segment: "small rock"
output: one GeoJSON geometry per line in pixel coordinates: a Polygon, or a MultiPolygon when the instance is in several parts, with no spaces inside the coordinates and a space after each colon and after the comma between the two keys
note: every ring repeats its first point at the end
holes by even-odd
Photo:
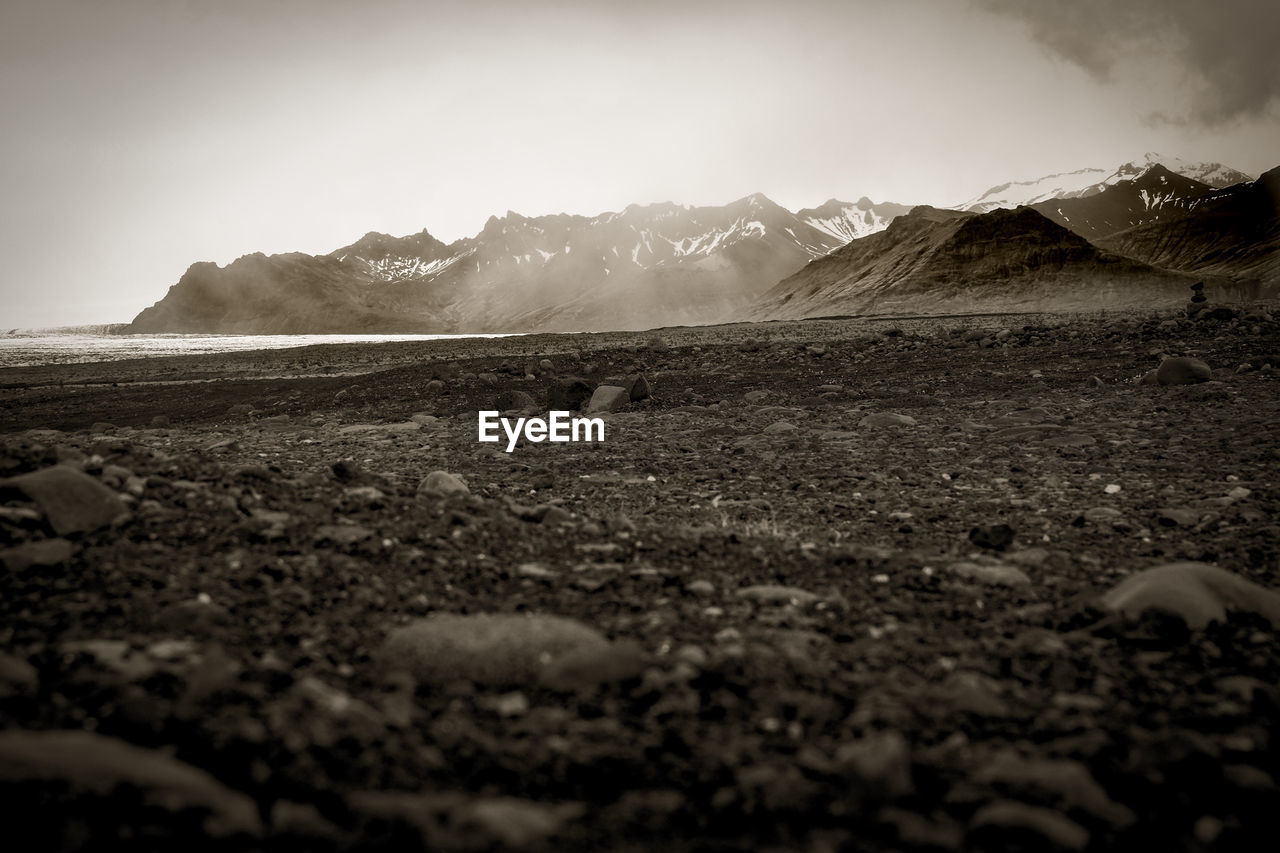
{"type": "Polygon", "coordinates": [[[1005,750],[982,764],[973,778],[980,783],[997,787],[1014,796],[1030,794],[1037,799],[1049,797],[1068,809],[1082,811],[1115,828],[1124,828],[1133,824],[1136,818],[1130,809],[1113,801],[1083,763],[1074,760],[1026,758],[1011,750],[1005,750]]]}
{"type": "Polygon", "coordinates": [[[993,525],[980,525],[971,529],[968,535],[969,540],[979,547],[1003,552],[1013,542],[1015,533],[1011,526],[1002,523],[993,525]]]}
{"type": "Polygon", "coordinates": [[[630,402],[630,395],[627,388],[614,385],[601,385],[595,389],[586,408],[586,412],[591,413],[616,411],[630,402]]]}
{"type": "Polygon", "coordinates": [[[0,700],[12,698],[33,696],[38,688],[39,678],[37,670],[27,661],[4,652],[0,652],[0,700]]]}
{"type": "Polygon", "coordinates": [[[547,399],[549,411],[578,411],[592,396],[592,388],[585,380],[577,377],[570,377],[553,380],[548,387],[547,399]]]}
{"type": "Polygon", "coordinates": [[[627,391],[629,400],[633,402],[649,398],[651,394],[650,384],[644,375],[636,373],[622,378],[612,378],[607,380],[602,384],[613,386],[624,387],[627,391]]]}
{"type": "Polygon", "coordinates": [[[365,526],[346,524],[336,524],[334,525],[323,525],[317,528],[314,535],[314,543],[319,544],[327,542],[342,546],[354,544],[372,538],[375,532],[365,526]]]}
{"type": "Polygon", "coordinates": [[[508,390],[499,395],[494,402],[493,407],[501,412],[513,410],[522,410],[537,407],[532,395],[520,390],[508,390]]]}
{"type": "Polygon", "coordinates": [[[465,483],[455,475],[441,470],[431,472],[420,484],[417,491],[418,498],[429,497],[448,497],[469,494],[469,489],[465,483]]]}
{"type": "Polygon", "coordinates": [[[16,494],[33,501],[40,507],[53,530],[60,536],[96,530],[128,514],[127,507],[116,493],[90,476],[74,468],[58,465],[0,481],[0,497],[16,494]]]}
{"type": "Polygon", "coordinates": [[[857,787],[874,799],[893,800],[909,795],[912,791],[910,746],[902,735],[896,731],[882,731],[840,746],[835,753],[835,760],[840,769],[853,780],[857,787]]]}
{"type": "Polygon", "coordinates": [[[1170,357],[1163,360],[1156,371],[1156,383],[1167,386],[1193,384],[1209,381],[1212,377],[1212,371],[1208,364],[1198,358],[1186,357],[1170,357]]]}
{"type": "Polygon", "coordinates": [[[763,430],[763,434],[768,435],[786,434],[797,431],[799,428],[795,425],[787,421],[778,421],[769,425],[763,430]]]}
{"type": "Polygon", "coordinates": [[[1200,513],[1194,510],[1177,508],[1163,508],[1157,514],[1157,522],[1163,526],[1170,527],[1193,527],[1199,522],[1200,513]]]}

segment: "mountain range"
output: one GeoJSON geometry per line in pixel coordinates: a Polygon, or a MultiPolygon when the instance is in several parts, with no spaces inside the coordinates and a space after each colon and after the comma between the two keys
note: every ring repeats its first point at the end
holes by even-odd
{"type": "Polygon", "coordinates": [[[786,276],[853,239],[880,231],[908,206],[831,200],[818,207],[793,213],[758,193],[719,207],[687,207],[669,203],[638,205],[593,217],[567,215],[491,217],[478,235],[446,245],[425,232],[400,238],[374,232],[325,256],[249,254],[224,267],[195,263],[161,301],[140,313],[129,328],[135,332],[287,333],[377,331],[476,332],[609,330],[720,322],[748,306],[755,297],[786,276]]]}
{"type": "Polygon", "coordinates": [[[161,301],[139,313],[127,331],[225,333],[413,332],[444,333],[618,330],[842,313],[1062,309],[1172,304],[1185,297],[1188,276],[1206,277],[1235,289],[1274,285],[1280,277],[1280,224],[1276,169],[1254,181],[1221,164],[1189,164],[1148,155],[1097,177],[1098,169],[994,188],[965,210],[835,199],[794,213],[757,193],[722,206],[634,205],[601,215],[492,216],[477,235],[446,244],[426,232],[400,237],[373,232],[326,255],[247,255],[227,265],[194,263],[161,301]],[[1074,187],[1030,205],[984,209],[995,196],[1019,193],[1035,199],[1054,183],[1074,187]]]}

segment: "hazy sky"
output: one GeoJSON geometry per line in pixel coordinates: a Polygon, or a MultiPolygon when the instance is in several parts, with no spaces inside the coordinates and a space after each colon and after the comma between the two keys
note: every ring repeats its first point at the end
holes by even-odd
{"type": "Polygon", "coordinates": [[[1280,5],[1271,0],[1076,0],[1070,3],[1003,0],[632,0],[469,0],[449,4],[416,0],[2,0],[0,12],[0,327],[127,321],[166,292],[194,260],[226,263],[247,252],[328,252],[372,230],[403,234],[426,230],[446,241],[473,235],[491,214],[594,213],[655,201],[719,205],[758,190],[792,209],[840,199],[956,204],[997,183],[1090,166],[1114,166],[1152,150],[1192,160],[1215,159],[1254,175],[1280,164],[1280,5]]]}

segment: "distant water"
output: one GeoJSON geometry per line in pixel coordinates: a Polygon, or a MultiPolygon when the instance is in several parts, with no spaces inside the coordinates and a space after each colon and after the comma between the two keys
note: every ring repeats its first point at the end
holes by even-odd
{"type": "Polygon", "coordinates": [[[474,335],[387,335],[365,334],[265,335],[197,335],[193,334],[125,335],[108,334],[106,326],[82,326],[47,329],[18,329],[0,332],[0,367],[11,367],[92,362],[175,355],[187,355],[332,344],[504,337],[496,334],[474,335]]]}

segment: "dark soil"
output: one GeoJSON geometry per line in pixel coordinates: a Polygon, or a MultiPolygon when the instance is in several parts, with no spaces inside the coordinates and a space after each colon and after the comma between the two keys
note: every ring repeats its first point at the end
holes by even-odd
{"type": "MultiPolygon", "coordinates": [[[[1131,316],[816,321],[623,334],[339,347],[2,371],[0,477],[71,463],[125,495],[129,517],[71,539],[74,556],[51,567],[6,568],[0,576],[0,731],[81,730],[168,753],[164,760],[201,769],[257,805],[260,827],[220,826],[215,794],[194,806],[71,760],[47,772],[0,770],[0,801],[9,833],[37,829],[51,848],[105,848],[122,836],[137,849],[475,849],[688,850],[1143,849],[1175,851],[1273,849],[1280,822],[1280,646],[1274,625],[1245,611],[1197,632],[1170,618],[1128,622],[1103,612],[1097,596],[1134,572],[1174,561],[1210,562],[1266,587],[1280,588],[1280,324],[1262,312],[1227,322],[1131,316]],[[642,671],[564,689],[528,684],[414,683],[377,655],[391,629],[433,613],[523,612],[566,616],[643,650],[642,671]],[[580,375],[592,383],[641,372],[654,395],[609,415],[603,444],[521,444],[512,454],[476,441],[477,411],[513,389],[543,400],[552,378],[580,375]],[[1174,387],[1137,384],[1166,355],[1196,355],[1214,368],[1213,382],[1174,387]],[[461,476],[471,494],[446,499],[416,496],[419,482],[435,469],[461,476]],[[859,425],[877,412],[910,416],[915,425],[859,425]]],[[[10,495],[0,516],[0,549],[19,549],[54,535],[31,504],[10,495]]]]}

